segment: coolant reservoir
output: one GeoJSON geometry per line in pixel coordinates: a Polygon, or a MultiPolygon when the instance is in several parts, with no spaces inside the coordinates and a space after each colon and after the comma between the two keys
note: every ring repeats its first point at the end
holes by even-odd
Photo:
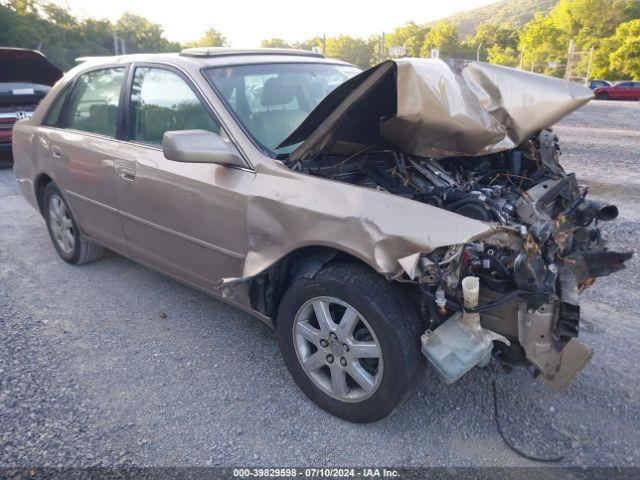
{"type": "Polygon", "coordinates": [[[458,313],[454,315],[433,331],[427,331],[422,337],[422,352],[433,366],[445,383],[449,384],[456,381],[475,366],[486,366],[490,360],[492,349],[492,341],[476,334],[470,330],[462,319],[463,315],[458,313]]]}

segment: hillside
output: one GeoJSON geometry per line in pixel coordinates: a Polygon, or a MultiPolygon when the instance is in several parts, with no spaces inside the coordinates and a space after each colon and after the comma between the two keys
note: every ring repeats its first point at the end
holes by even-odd
{"type": "MultiPolygon", "coordinates": [[[[464,37],[475,32],[476,26],[481,23],[501,24],[506,22],[516,26],[519,26],[531,20],[537,11],[546,12],[550,10],[557,2],[557,0],[504,0],[486,6],[452,15],[443,19],[452,21],[457,25],[460,36],[464,37]]],[[[437,22],[429,22],[429,26],[437,22]]]]}

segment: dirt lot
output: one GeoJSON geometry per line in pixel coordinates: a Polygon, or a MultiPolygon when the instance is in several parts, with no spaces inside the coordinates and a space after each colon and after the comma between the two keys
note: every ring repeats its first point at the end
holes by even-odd
{"type": "MultiPolygon", "coordinates": [[[[113,254],[84,268],[67,265],[56,256],[41,218],[19,194],[11,169],[0,173],[0,466],[66,465],[77,466],[126,464],[149,465],[243,465],[268,466],[374,465],[403,466],[534,465],[507,449],[496,431],[488,371],[476,369],[452,386],[441,385],[432,371],[428,371],[415,396],[394,415],[373,425],[353,425],[328,415],[305,398],[287,374],[272,333],[249,316],[113,254]]],[[[562,465],[640,466],[640,335],[638,331],[640,261],[634,257],[626,271],[600,281],[584,295],[581,340],[596,351],[592,362],[564,394],[548,391],[523,369],[499,376],[500,417],[513,442],[527,451],[545,454],[565,453],[562,465]]],[[[636,250],[640,232],[640,103],[594,101],[556,126],[563,149],[564,165],[592,188],[593,196],[619,204],[621,217],[604,228],[614,248],[636,250]]]]}

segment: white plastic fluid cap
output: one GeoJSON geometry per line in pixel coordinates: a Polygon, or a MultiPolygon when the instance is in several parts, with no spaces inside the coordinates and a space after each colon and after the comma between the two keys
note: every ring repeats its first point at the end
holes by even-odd
{"type": "Polygon", "coordinates": [[[462,280],[462,284],[464,303],[465,308],[474,308],[478,305],[479,297],[479,278],[474,276],[467,276],[462,280]]]}

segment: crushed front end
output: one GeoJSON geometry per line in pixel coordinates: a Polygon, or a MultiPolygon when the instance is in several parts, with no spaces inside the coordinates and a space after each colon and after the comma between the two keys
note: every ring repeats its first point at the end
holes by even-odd
{"type": "Polygon", "coordinates": [[[435,332],[453,316],[478,312],[483,329],[500,335],[493,349],[507,363],[533,364],[543,381],[553,388],[562,389],[590,359],[591,351],[575,340],[579,333],[580,315],[579,293],[593,285],[595,279],[621,269],[632,252],[609,252],[598,228],[598,222],[613,220],[618,214],[616,206],[597,203],[587,198],[588,188],[579,186],[574,174],[566,174],[558,161],[559,150],[556,138],[550,130],[544,130],[515,149],[481,158],[447,158],[430,162],[445,173],[451,185],[426,189],[428,201],[463,215],[496,223],[497,231],[487,237],[430,253],[419,260],[420,270],[413,273],[427,301],[428,330],[435,332]],[[462,279],[476,276],[480,281],[480,297],[477,306],[465,308],[463,304],[462,279]]]}
{"type": "Polygon", "coordinates": [[[285,160],[285,164],[296,171],[390,193],[460,215],[440,223],[408,215],[406,222],[420,222],[435,231],[442,227],[458,233],[461,242],[416,252],[398,259],[400,269],[393,279],[411,288],[428,330],[423,339],[423,352],[447,382],[453,382],[472,367],[485,363],[490,349],[508,362],[533,365],[542,379],[555,388],[563,388],[588,361],[592,352],[577,341],[580,322],[579,294],[601,277],[620,270],[633,253],[608,251],[597,224],[617,218],[617,207],[588,200],[586,187],[580,186],[574,174],[567,174],[560,164],[558,140],[549,127],[593,98],[592,91],[574,83],[499,66],[473,62],[446,64],[438,60],[404,59],[382,63],[344,83],[328,96],[280,146],[302,142],[285,160]],[[462,232],[465,216],[492,226],[489,232],[467,239],[462,232]],[[479,299],[470,303],[463,296],[463,282],[479,282],[479,299]]]}

